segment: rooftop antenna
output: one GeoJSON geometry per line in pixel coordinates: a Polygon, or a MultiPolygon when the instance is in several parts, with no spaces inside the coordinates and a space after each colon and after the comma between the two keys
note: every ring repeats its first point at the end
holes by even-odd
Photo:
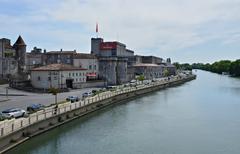
{"type": "Polygon", "coordinates": [[[98,24],[97,22],[96,24],[96,37],[98,38],[99,33],[98,24]]]}

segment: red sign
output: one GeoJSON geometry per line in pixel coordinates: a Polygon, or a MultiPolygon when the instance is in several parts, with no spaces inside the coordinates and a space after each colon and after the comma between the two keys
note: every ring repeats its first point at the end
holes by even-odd
{"type": "Polygon", "coordinates": [[[100,45],[100,50],[112,50],[117,48],[117,42],[102,42],[100,45]]]}

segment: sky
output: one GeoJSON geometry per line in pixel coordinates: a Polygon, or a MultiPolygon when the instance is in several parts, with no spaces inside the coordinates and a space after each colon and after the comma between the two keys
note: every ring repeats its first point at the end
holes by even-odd
{"type": "Polygon", "coordinates": [[[240,58],[240,0],[37,0],[0,0],[0,38],[10,38],[13,44],[20,34],[27,45],[27,50],[30,51],[35,46],[45,49],[48,51],[57,50],[77,50],[78,52],[89,53],[91,44],[91,37],[96,37],[95,29],[97,22],[99,26],[99,36],[104,38],[105,41],[118,41],[127,45],[127,48],[134,50],[136,55],[152,55],[166,58],[170,57],[175,62],[186,62],[191,63],[196,62],[211,63],[218,60],[225,59],[235,60],[240,58]]]}

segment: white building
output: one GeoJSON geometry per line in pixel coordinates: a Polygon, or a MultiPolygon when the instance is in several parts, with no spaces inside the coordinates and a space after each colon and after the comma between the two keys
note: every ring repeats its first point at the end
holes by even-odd
{"type": "Polygon", "coordinates": [[[80,53],[76,53],[75,55],[74,53],[73,60],[73,65],[74,67],[78,67],[82,68],[87,69],[87,75],[86,73],[87,80],[96,79],[98,79],[99,73],[99,67],[98,60],[96,56],[92,54],[80,53]]]}
{"type": "Polygon", "coordinates": [[[87,83],[86,82],[87,69],[76,67],[70,66],[72,65],[60,64],[52,64],[41,67],[35,68],[31,70],[31,83],[33,87],[43,89],[48,89],[52,87],[55,88],[81,88],[83,83],[87,83]]]}

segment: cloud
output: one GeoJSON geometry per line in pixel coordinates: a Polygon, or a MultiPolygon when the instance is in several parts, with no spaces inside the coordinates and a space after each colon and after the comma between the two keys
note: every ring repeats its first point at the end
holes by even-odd
{"type": "MultiPolygon", "coordinates": [[[[185,50],[204,47],[209,42],[218,42],[219,46],[232,44],[231,45],[235,46],[239,40],[240,26],[239,28],[240,20],[240,0],[172,0],[106,0],[43,0],[42,1],[22,0],[26,10],[20,9],[16,9],[14,15],[0,11],[0,24],[5,26],[1,30],[6,31],[10,28],[17,32],[25,33],[29,39],[30,44],[39,43],[45,47],[50,49],[59,48],[77,49],[81,51],[90,51],[90,37],[94,35],[96,21],[99,23],[100,36],[104,37],[107,40],[118,40],[127,44],[128,47],[135,50],[137,54],[149,54],[174,56],[177,51],[181,52],[185,50]],[[37,39],[34,43],[33,39],[37,39]]],[[[4,4],[12,4],[19,3],[17,0],[4,0],[4,4]]]]}
{"type": "MultiPolygon", "coordinates": [[[[116,38],[117,34],[120,38],[136,49],[140,49],[153,48],[166,51],[177,50],[184,48],[189,47],[209,41],[211,37],[198,30],[206,24],[210,25],[210,27],[214,27],[216,22],[223,22],[220,24],[227,24],[227,22],[238,20],[240,17],[236,14],[240,8],[239,2],[234,0],[204,0],[200,1],[192,0],[184,0],[180,1],[174,0],[170,1],[164,0],[151,0],[143,1],[133,0],[129,1],[123,0],[92,0],[88,1],[74,0],[64,0],[59,5],[57,10],[49,13],[54,19],[65,22],[75,22],[83,24],[89,32],[94,30],[93,26],[97,20],[100,24],[101,35],[105,36],[110,39],[116,38]]],[[[218,31],[216,33],[222,33],[218,31]]]]}

